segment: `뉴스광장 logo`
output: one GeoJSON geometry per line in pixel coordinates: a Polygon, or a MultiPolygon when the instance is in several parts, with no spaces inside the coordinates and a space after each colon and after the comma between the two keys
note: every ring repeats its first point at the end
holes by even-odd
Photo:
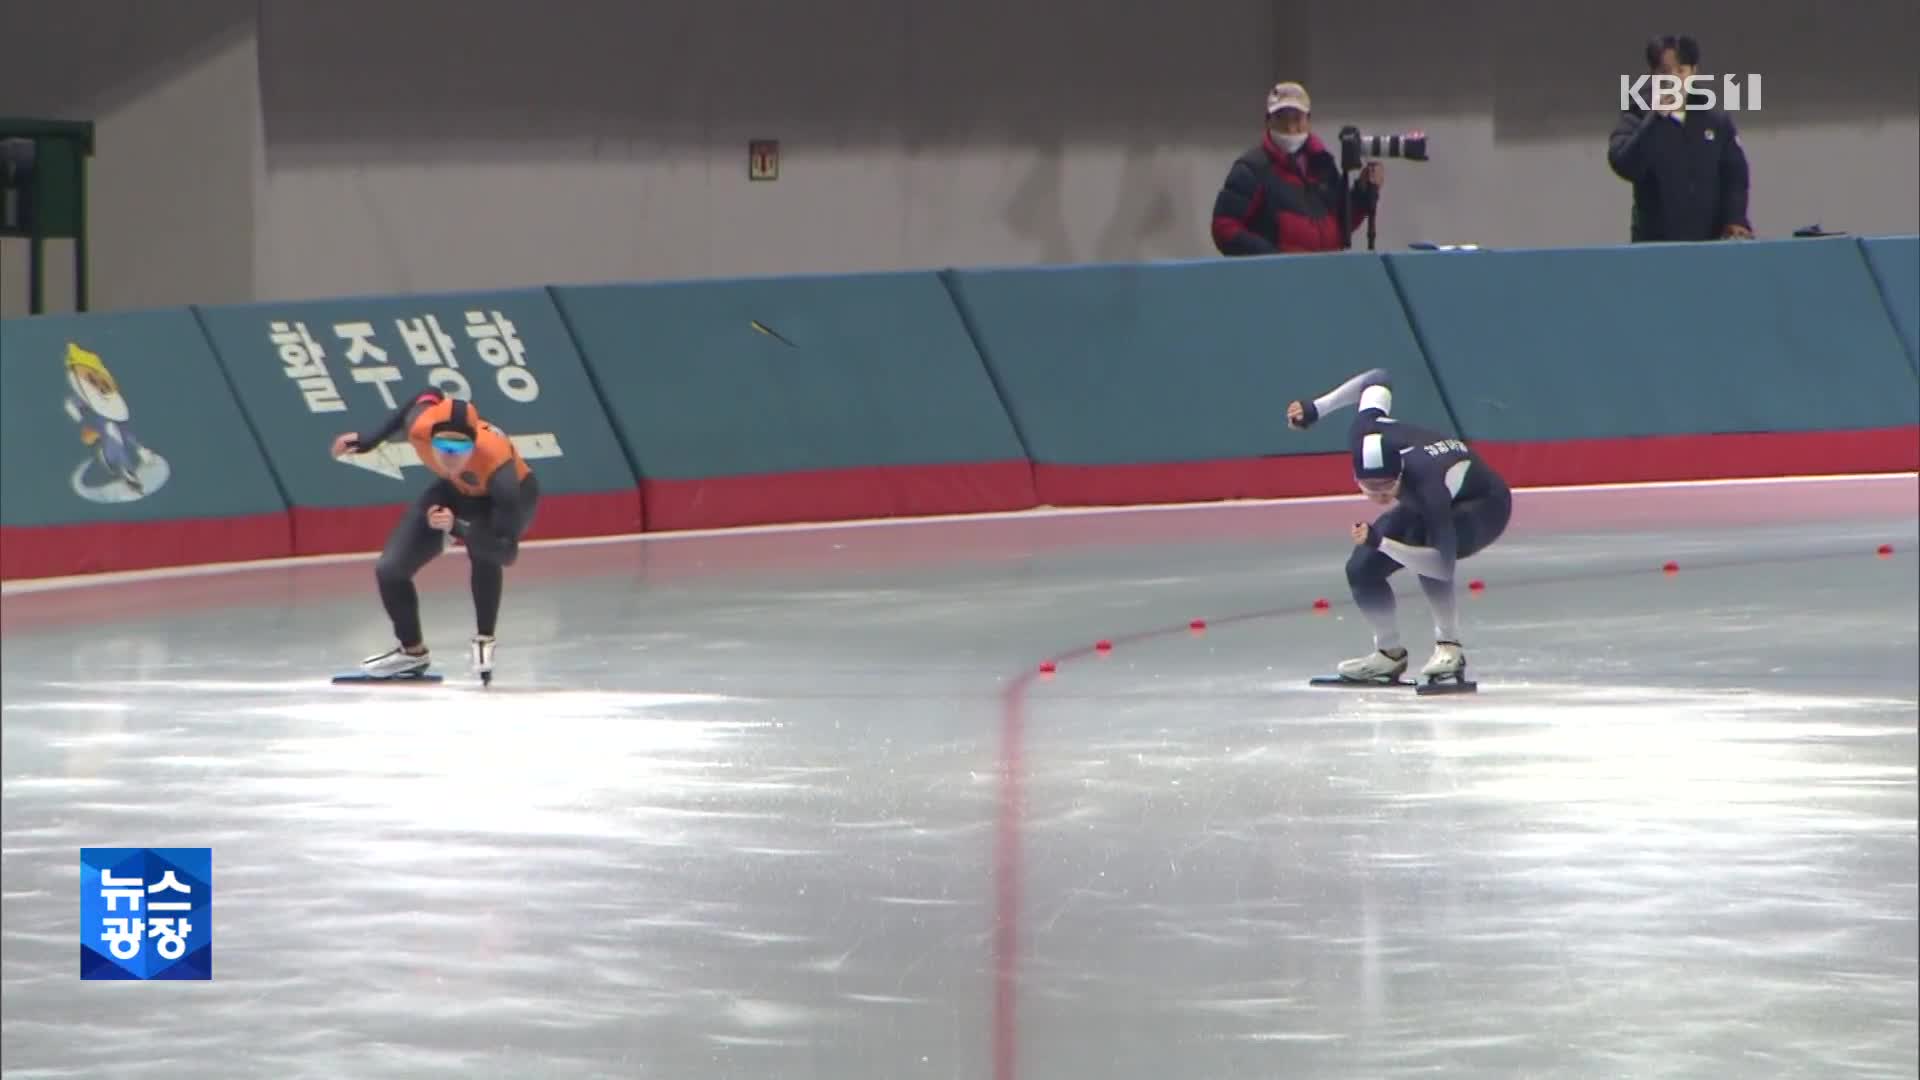
{"type": "Polygon", "coordinates": [[[95,503],[114,503],[138,500],[162,487],[171,475],[168,461],[139,441],[130,425],[130,409],[118,383],[98,355],[70,341],[65,358],[70,393],[64,404],[68,417],[79,426],[81,442],[93,453],[74,469],[71,480],[74,493],[95,503]]]}
{"type": "Polygon", "coordinates": [[[80,886],[81,979],[86,980],[212,980],[212,881],[210,848],[82,848],[80,886]]]}

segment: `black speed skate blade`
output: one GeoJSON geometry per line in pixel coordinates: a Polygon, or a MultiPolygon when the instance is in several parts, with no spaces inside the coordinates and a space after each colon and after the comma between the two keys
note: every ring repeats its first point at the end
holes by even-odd
{"type": "Polygon", "coordinates": [[[1365,690],[1396,689],[1405,689],[1415,687],[1414,683],[1404,679],[1384,680],[1352,680],[1337,676],[1330,677],[1316,677],[1309,680],[1309,686],[1365,690]]]}
{"type": "Polygon", "coordinates": [[[1417,695],[1427,696],[1477,693],[1477,683],[1466,679],[1464,675],[1433,677],[1418,686],[1417,695]]]}
{"type": "Polygon", "coordinates": [[[444,677],[438,673],[428,672],[396,675],[392,676],[375,676],[360,672],[346,672],[333,676],[332,683],[336,685],[361,684],[373,685],[394,684],[440,684],[444,677]]]}

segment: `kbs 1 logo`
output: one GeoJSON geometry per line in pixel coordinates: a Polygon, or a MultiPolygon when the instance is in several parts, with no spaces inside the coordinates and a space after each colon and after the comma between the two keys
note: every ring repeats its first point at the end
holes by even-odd
{"type": "Polygon", "coordinates": [[[1741,76],[1729,74],[1718,77],[1695,75],[1682,79],[1678,76],[1642,74],[1636,78],[1620,75],[1620,109],[1625,112],[1636,107],[1642,111],[1669,112],[1688,107],[1753,112],[1761,111],[1762,93],[1762,76],[1756,74],[1741,76]]]}
{"type": "Polygon", "coordinates": [[[212,980],[212,881],[210,848],[82,848],[80,882],[80,951],[82,980],[212,980]]]}

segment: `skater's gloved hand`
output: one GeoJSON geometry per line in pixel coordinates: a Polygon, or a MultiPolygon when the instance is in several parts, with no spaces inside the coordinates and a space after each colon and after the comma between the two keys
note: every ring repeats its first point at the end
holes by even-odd
{"type": "Polygon", "coordinates": [[[1318,410],[1312,401],[1294,401],[1287,407],[1288,423],[1296,429],[1304,430],[1311,427],[1318,419],[1318,410]]]}
{"type": "Polygon", "coordinates": [[[453,527],[454,519],[451,509],[441,506],[435,506],[429,509],[427,516],[428,523],[433,529],[444,532],[448,531],[453,527]]]}
{"type": "Polygon", "coordinates": [[[365,448],[360,445],[358,434],[353,432],[339,434],[332,443],[331,452],[332,456],[338,458],[350,452],[356,453],[363,452],[365,448]]]}
{"type": "Polygon", "coordinates": [[[1352,528],[1351,533],[1355,545],[1376,549],[1380,546],[1381,537],[1376,527],[1370,523],[1355,523],[1352,528]]]}

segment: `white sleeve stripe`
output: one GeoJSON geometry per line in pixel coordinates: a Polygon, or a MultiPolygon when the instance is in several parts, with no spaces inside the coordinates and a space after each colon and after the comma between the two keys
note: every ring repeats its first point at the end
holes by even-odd
{"type": "Polygon", "coordinates": [[[1355,403],[1371,379],[1379,384],[1386,380],[1388,374],[1382,369],[1371,369],[1349,379],[1331,391],[1315,400],[1316,410],[1323,415],[1355,403]]]}
{"type": "Polygon", "coordinates": [[[1369,387],[1361,394],[1359,402],[1359,410],[1363,412],[1372,409],[1376,409],[1382,412],[1391,413],[1392,394],[1390,389],[1383,385],[1375,385],[1369,387]]]}

